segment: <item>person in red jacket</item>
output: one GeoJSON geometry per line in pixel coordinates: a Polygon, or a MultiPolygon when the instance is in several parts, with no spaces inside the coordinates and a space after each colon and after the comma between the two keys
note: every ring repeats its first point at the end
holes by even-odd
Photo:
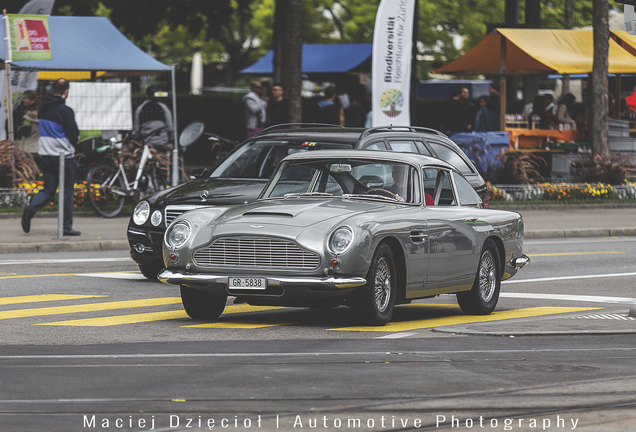
{"type": "Polygon", "coordinates": [[[625,100],[627,108],[633,111],[636,111],[636,86],[635,86],[631,94],[625,98],[625,100]]]}

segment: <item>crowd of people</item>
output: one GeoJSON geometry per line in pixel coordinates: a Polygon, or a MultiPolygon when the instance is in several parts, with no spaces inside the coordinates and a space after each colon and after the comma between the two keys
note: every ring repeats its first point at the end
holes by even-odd
{"type": "MultiPolygon", "coordinates": [[[[311,104],[310,111],[307,116],[308,122],[339,125],[350,127],[370,127],[370,99],[364,86],[360,85],[355,86],[346,93],[339,93],[332,84],[323,89],[323,97],[311,104]]],[[[250,84],[250,91],[242,99],[245,115],[246,138],[253,136],[265,128],[274,125],[288,123],[290,111],[289,101],[285,96],[285,90],[283,84],[275,83],[271,87],[267,81],[255,81],[250,84]]]]}

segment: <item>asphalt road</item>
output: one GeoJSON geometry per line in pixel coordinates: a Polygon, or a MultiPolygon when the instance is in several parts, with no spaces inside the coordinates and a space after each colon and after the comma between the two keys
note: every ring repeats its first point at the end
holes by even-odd
{"type": "Polygon", "coordinates": [[[383,328],[358,327],[345,307],[329,311],[230,306],[218,324],[190,320],[183,311],[175,287],[143,280],[125,251],[12,255],[0,255],[0,431],[59,431],[288,430],[309,429],[363,431],[434,430],[547,430],[630,431],[636,429],[636,323],[626,312],[636,304],[634,255],[636,251],[636,238],[538,239],[524,242],[533,262],[503,286],[498,311],[483,321],[462,315],[451,295],[398,307],[393,323],[383,328]]]}

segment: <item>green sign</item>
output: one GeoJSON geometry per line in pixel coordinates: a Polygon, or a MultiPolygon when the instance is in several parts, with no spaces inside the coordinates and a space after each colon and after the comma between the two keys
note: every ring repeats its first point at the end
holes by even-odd
{"type": "Polygon", "coordinates": [[[26,15],[8,14],[8,32],[11,45],[11,61],[41,60],[51,60],[51,50],[50,35],[48,25],[48,17],[45,15],[26,15]]]}

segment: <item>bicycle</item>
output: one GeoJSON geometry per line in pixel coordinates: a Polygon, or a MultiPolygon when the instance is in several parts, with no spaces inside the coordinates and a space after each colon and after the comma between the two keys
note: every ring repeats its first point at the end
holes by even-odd
{"type": "Polygon", "coordinates": [[[167,183],[158,163],[160,155],[147,144],[142,145],[141,157],[134,181],[129,182],[122,156],[125,141],[118,141],[112,140],[106,150],[111,153],[106,163],[97,164],[90,169],[87,175],[87,185],[89,200],[91,205],[97,214],[105,218],[111,218],[117,216],[123,208],[126,199],[131,198],[136,201],[145,196],[166,188],[167,183]]]}

